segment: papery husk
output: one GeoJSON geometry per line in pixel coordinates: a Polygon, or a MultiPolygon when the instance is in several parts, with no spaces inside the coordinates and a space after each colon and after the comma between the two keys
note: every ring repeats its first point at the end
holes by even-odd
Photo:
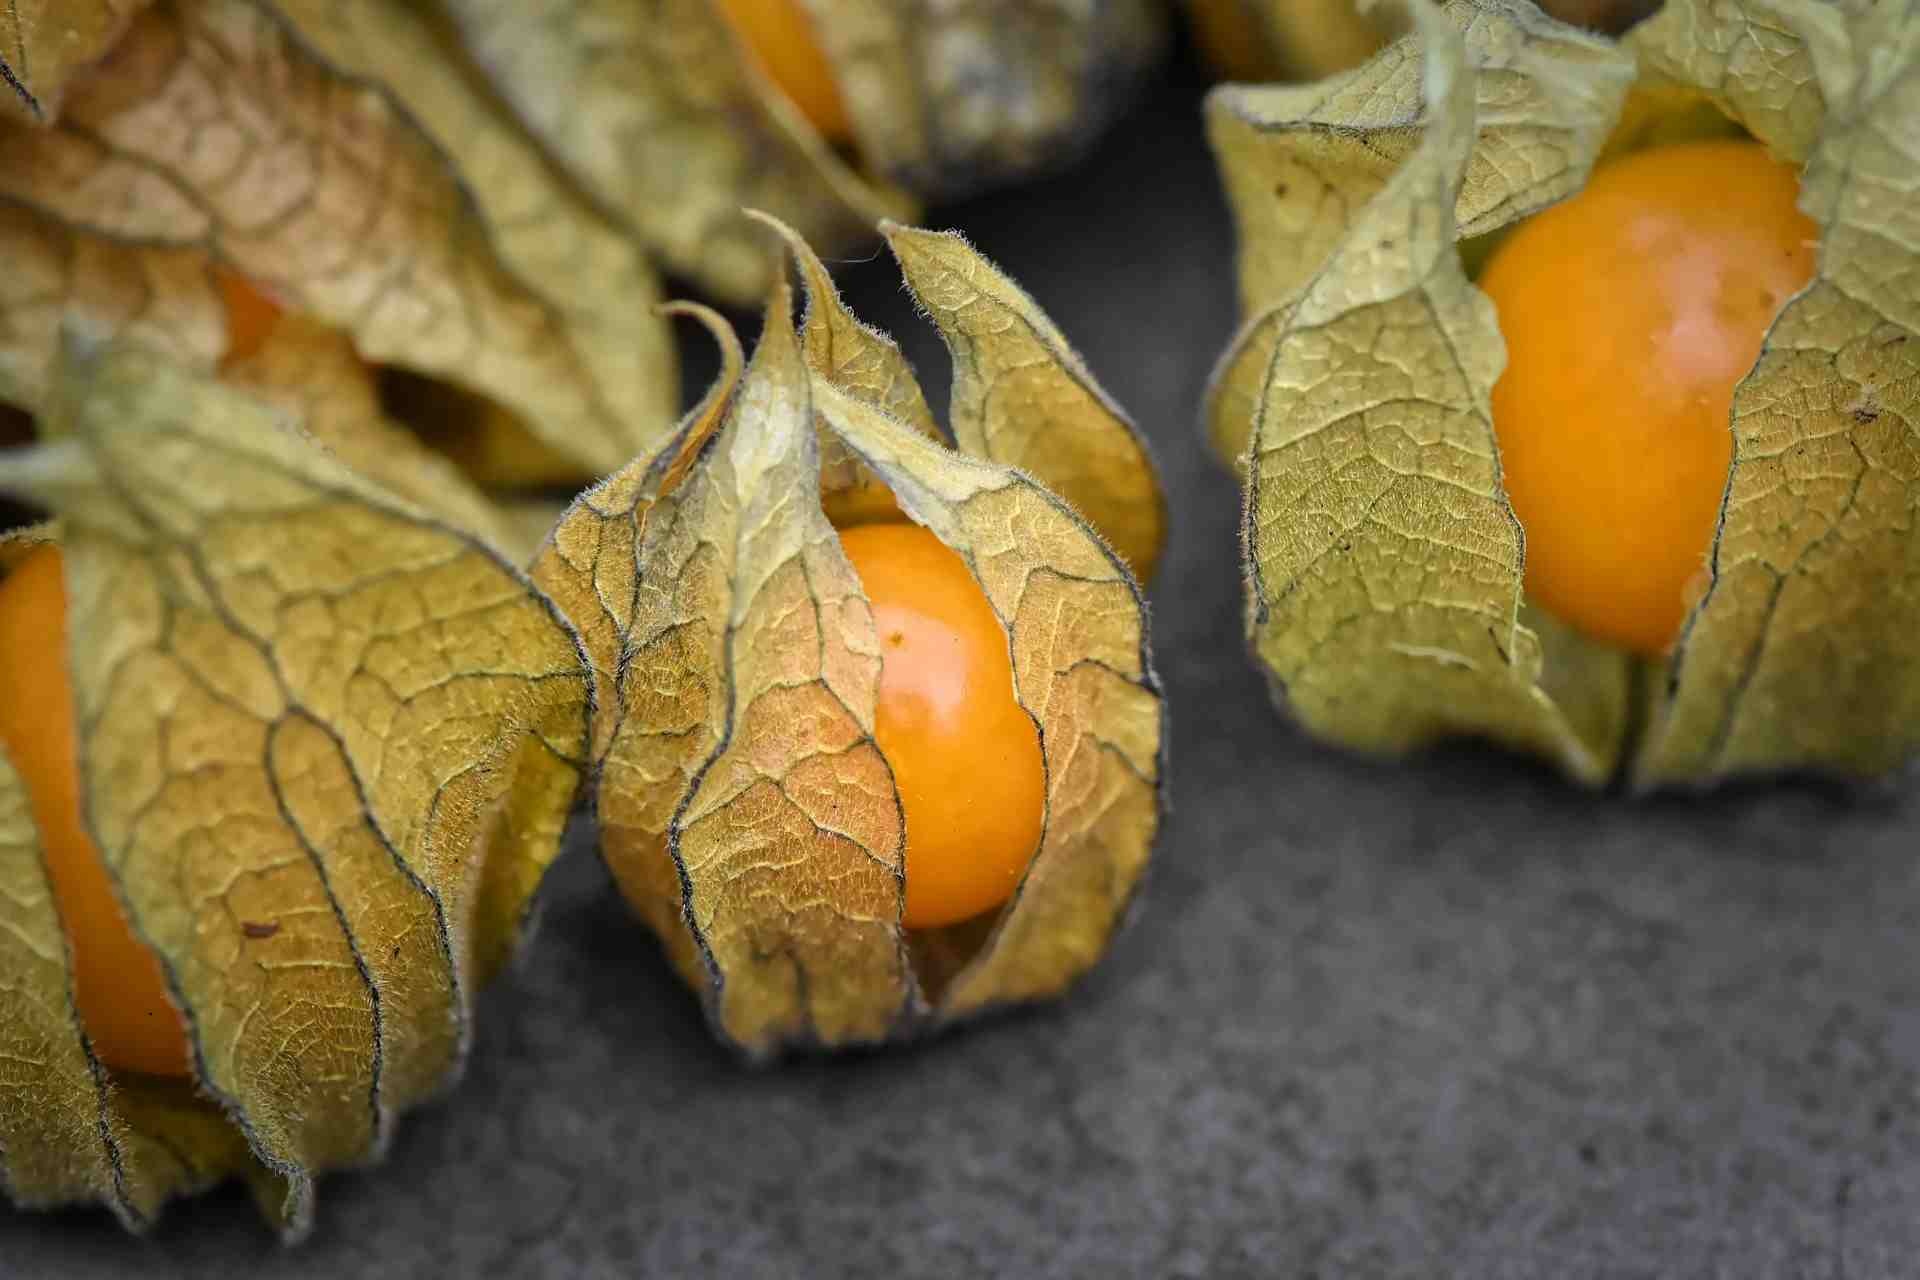
{"type": "MultiPolygon", "coordinates": [[[[55,904],[25,788],[4,750],[0,750],[0,966],[0,1177],[0,1193],[21,1208],[46,1209],[89,1203],[103,1203],[132,1231],[150,1227],[167,1199],[195,1192],[237,1175],[246,1179],[263,1211],[284,1234],[305,1229],[287,1215],[300,1209],[303,1196],[249,1153],[245,1140],[214,1103],[196,1095],[188,1083],[131,1075],[115,1076],[96,1058],[73,1000],[68,942],[55,904]]],[[[21,549],[39,540],[31,535],[0,539],[0,580],[21,549]]]]}
{"type": "Polygon", "coordinates": [[[1598,785],[1629,761],[1639,786],[1702,785],[1731,775],[1799,770],[1873,775],[1900,764],[1920,741],[1920,545],[1914,424],[1920,420],[1920,265],[1913,252],[1920,171],[1920,10],[1910,3],[1857,12],[1796,0],[1747,4],[1678,0],[1616,44],[1568,29],[1517,0],[1455,0],[1441,9],[1410,3],[1417,30],[1357,70],[1303,88],[1222,88],[1209,99],[1209,126],[1242,232],[1241,283],[1249,319],[1216,373],[1207,413],[1214,446],[1247,476],[1248,635],[1289,711],[1321,737],[1392,755],[1456,734],[1492,738],[1552,760],[1575,779],[1598,785]],[[1804,168],[1802,207],[1823,229],[1816,280],[1786,305],[1733,402],[1734,461],[1705,589],[1660,680],[1643,679],[1624,657],[1523,607],[1523,533],[1502,489],[1487,396],[1505,361],[1493,307],[1468,283],[1459,259],[1520,218],[1575,190],[1609,147],[1715,131],[1707,107],[1804,168]]]}
{"type": "Polygon", "coordinates": [[[26,1206],[100,1200],[138,1229],[170,1198],[240,1174],[288,1239],[309,1230],[316,1174],[379,1159],[398,1115],[457,1080],[470,1034],[471,995],[505,961],[564,827],[584,765],[591,688],[577,636],[550,602],[485,544],[360,478],[258,399],[142,347],[69,340],[42,404],[43,443],[0,456],[0,486],[56,511],[70,606],[66,651],[75,697],[84,815],[137,935],[154,948],[189,1034],[194,1080],[157,1080],[114,1072],[94,1058],[72,1000],[65,945],[17,778],[0,770],[0,906],[13,914],[12,951],[0,950],[0,1063],[26,1058],[36,1069],[0,1078],[0,1166],[9,1195],[26,1206]]]}
{"type": "MultiPolygon", "coordinates": [[[[353,332],[367,355],[465,384],[517,414],[533,432],[600,474],[652,441],[619,438],[619,424],[666,422],[670,390],[634,413],[633,398],[668,385],[669,339],[643,315],[655,283],[638,249],[721,300],[746,305],[764,296],[772,276],[744,207],[765,208],[837,253],[870,238],[876,219],[913,216],[920,198],[968,193],[1063,163],[1112,122],[1163,47],[1166,16],[1158,0],[989,0],[876,4],[806,0],[808,24],[843,98],[855,154],[843,156],[783,94],[713,0],[515,0],[75,0],[23,0],[0,20],[0,117],[55,133],[81,127],[112,156],[45,139],[31,150],[46,205],[79,225],[157,243],[201,239],[288,304],[353,332]],[[430,211],[445,203],[427,166],[393,158],[409,146],[359,94],[390,101],[451,165],[481,225],[454,214],[442,245],[415,234],[406,217],[354,222],[355,230],[397,238],[424,269],[399,276],[371,264],[335,280],[297,242],[312,237],[309,168],[375,186],[322,193],[316,203],[339,213],[380,205],[392,178],[430,211]],[[170,96],[113,128],[98,118],[100,100],[143,96],[152,89],[170,96]],[[299,88],[319,68],[348,82],[278,102],[260,86],[299,88]],[[190,77],[167,75],[167,42],[189,45],[190,77]],[[294,242],[258,243],[261,218],[275,219],[294,242]],[[346,144],[315,164],[298,145],[319,139],[346,144]],[[301,50],[289,57],[260,24],[292,32],[301,50]],[[249,174],[226,166],[247,149],[262,153],[249,174]],[[270,171],[283,190],[262,192],[256,175],[270,171]],[[217,142],[185,148],[210,127],[217,142]]],[[[367,247],[333,244],[332,268],[367,247]]],[[[20,150],[0,146],[7,167],[29,168],[20,150]]]]}
{"type": "Polygon", "coordinates": [[[110,48],[136,14],[152,0],[10,0],[6,12],[0,15],[0,120],[13,119],[42,125],[57,115],[70,80],[110,48]]]}
{"type": "Polygon", "coordinates": [[[760,234],[741,213],[743,206],[774,209],[814,239],[844,247],[865,237],[874,219],[912,210],[910,196],[866,181],[840,158],[754,65],[712,0],[587,0],[562,4],[516,0],[445,0],[446,11],[491,83],[583,188],[610,211],[672,271],[692,278],[721,300],[745,304],[764,296],[770,273],[760,234]]]}
{"type": "MultiPolygon", "coordinates": [[[[846,310],[822,261],[796,231],[765,215],[755,214],[784,239],[807,289],[808,306],[800,334],[809,368],[852,396],[960,452],[1024,470],[1072,505],[1122,556],[1140,583],[1150,582],[1166,539],[1167,511],[1154,460],[1137,426],[1099,384],[1066,339],[1028,295],[955,232],[934,232],[887,222],[880,228],[917,303],[939,329],[953,359],[954,376],[946,429],[937,423],[909,366],[891,339],[866,326],[846,310]]],[[[822,486],[830,510],[859,514],[860,501],[888,490],[830,429],[822,432],[822,486]]]]}
{"type": "MultiPolygon", "coordinates": [[[[60,113],[33,126],[0,122],[0,193],[66,241],[61,259],[120,304],[124,315],[162,325],[162,312],[213,300],[180,278],[206,261],[240,274],[285,309],[349,337],[362,360],[413,370],[469,391],[575,464],[580,482],[618,466],[670,420],[678,386],[670,332],[650,311],[659,287],[641,246],[590,206],[485,89],[419,6],[392,0],[159,0],[132,18],[99,59],[70,75],[60,113]]],[[[58,327],[40,315],[33,344],[44,353],[58,327]]],[[[204,361],[208,320],[204,307],[191,332],[204,361]]],[[[0,308],[0,349],[10,344],[11,316],[0,308]]]]}
{"type": "Polygon", "coordinates": [[[365,478],[481,537],[506,546],[512,527],[460,470],[386,415],[377,397],[374,370],[361,359],[347,336],[301,315],[282,316],[254,351],[232,357],[226,310],[204,255],[192,250],[146,249],[68,230],[46,215],[20,207],[0,207],[0,256],[10,268],[0,283],[0,401],[31,411],[46,409],[62,338],[78,337],[95,344],[129,340],[188,368],[244,389],[276,407],[365,478]]]}
{"type": "Polygon", "coordinates": [[[1920,7],[1909,0],[1852,13],[1811,3],[1770,6],[1764,27],[1720,10],[1663,13],[1632,32],[1631,45],[1655,76],[1714,86],[1705,96],[1779,154],[1803,165],[1801,205],[1823,232],[1815,279],[1783,309],[1733,401],[1734,459],[1712,555],[1710,586],[1686,623],[1670,665],[1669,689],[1641,746],[1635,774],[1640,785],[1701,784],[1727,775],[1797,769],[1875,776],[1901,765],[1920,745],[1920,324],[1920,7]],[[1793,90],[1788,101],[1753,90],[1756,65],[1793,90]]]}
{"type": "Polygon", "coordinates": [[[952,356],[954,372],[949,422],[958,451],[1025,470],[1070,504],[1111,542],[1140,582],[1150,582],[1165,542],[1167,514],[1155,467],[1143,436],[1117,403],[1104,392],[1061,333],[1021,289],[956,235],[886,224],[881,228],[912,293],[940,330],[952,356]]]}
{"type": "MultiPolygon", "coordinates": [[[[577,618],[602,690],[595,739],[603,852],[620,886],[703,1001],[716,1034],[748,1056],[897,1040],[997,1006],[1059,995],[1102,955],[1144,869],[1160,817],[1165,722],[1139,589],[1123,560],[1063,501],[1019,470],[950,450],[934,438],[919,391],[893,344],[846,316],[816,260],[790,232],[809,291],[808,316],[796,335],[786,288],[776,289],[759,349],[742,374],[736,352],[718,384],[669,441],[580,498],[535,566],[535,579],[577,618]],[[1047,771],[1048,816],[1040,846],[1014,898],[995,915],[954,929],[910,936],[900,923],[907,870],[904,819],[889,767],[872,736],[881,659],[870,608],[820,503],[822,436],[887,486],[903,511],[961,554],[1009,634],[1017,699],[1036,720],[1047,771]]],[[[954,323],[972,341],[986,340],[964,307],[954,323]]],[[[1025,432],[1074,429],[1032,416],[1025,432]]]]}
{"type": "Polygon", "coordinates": [[[773,276],[756,229],[739,214],[744,207],[769,210],[812,242],[838,252],[869,238],[876,219],[913,217],[920,197],[953,195],[1011,179],[1070,157],[1112,119],[1160,48],[1165,16],[1154,0],[1113,0],[1095,5],[1048,0],[981,0],[977,2],[804,0],[816,40],[831,67],[855,135],[852,159],[838,153],[765,75],[712,0],[592,1],[444,0],[445,9],[494,85],[583,186],[648,245],[668,267],[722,300],[744,305],[764,297],[773,276]]]}

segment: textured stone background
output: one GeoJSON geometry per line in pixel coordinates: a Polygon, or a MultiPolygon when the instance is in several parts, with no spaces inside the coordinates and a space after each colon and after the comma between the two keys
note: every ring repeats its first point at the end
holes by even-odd
{"type": "MultiPolygon", "coordinates": [[[[0,1274],[29,1276],[927,1276],[1894,1277],[1920,1267],[1920,972],[1920,805],[1911,786],[1862,794],[1801,783],[1655,803],[1576,793],[1527,763],[1467,748],[1389,767],[1318,749],[1281,724],[1242,654],[1234,544],[1237,492],[1198,448],[1194,414],[1209,367],[1234,325],[1229,232],[1201,140],[1195,84],[1162,88],[1087,166],[1050,184],[941,214],[1024,281],[1156,441],[1178,521],[1157,598],[1155,641],[1175,712],[1173,813],[1140,919],[1093,981],[1062,1007],[1005,1018],[932,1045],[753,1072],[723,1056],[584,846],[555,873],[536,947],[486,1002],[470,1078],[448,1103],[408,1119],[386,1167],[324,1182],[316,1237],[293,1254],[276,1248],[237,1191],[176,1207],[152,1240],[127,1241],[101,1213],[29,1217],[0,1208],[0,1274]]],[[[946,362],[883,260],[840,270],[855,310],[901,336],[942,403],[946,362]]]]}

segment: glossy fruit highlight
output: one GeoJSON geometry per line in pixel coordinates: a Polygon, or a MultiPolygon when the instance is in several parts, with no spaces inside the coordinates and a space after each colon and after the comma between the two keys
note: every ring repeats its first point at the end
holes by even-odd
{"type": "Polygon", "coordinates": [[[955,924],[1000,906],[1013,892],[1038,847],[1044,810],[1045,774],[1035,723],[1015,699],[1006,636],[986,598],[961,558],[918,524],[884,523],[845,529],[840,538],[873,607],[883,662],[874,735],[893,772],[906,815],[906,926],[913,929],[955,924]]]}
{"type": "Polygon", "coordinates": [[[1735,385],[1756,362],[1766,332],[1784,303],[1812,278],[1818,229],[1797,207],[1798,176],[1754,142],[1713,139],[1634,152],[1597,170],[1584,191],[1520,224],[1494,252],[1479,283],[1497,307],[1509,361],[1491,396],[1505,487],[1526,534],[1526,590],[1536,603],[1598,638],[1650,657],[1664,653],[1676,637],[1706,565],[1731,462],[1731,405],[1735,385]]]}

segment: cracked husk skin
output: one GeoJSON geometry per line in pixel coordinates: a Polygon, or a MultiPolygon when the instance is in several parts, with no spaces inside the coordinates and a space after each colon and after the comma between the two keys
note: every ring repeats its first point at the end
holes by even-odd
{"type": "Polygon", "coordinates": [[[1898,767],[1920,742],[1920,276],[1920,11],[1909,1],[1856,12],[1798,0],[1677,0],[1616,43],[1560,24],[1517,0],[1415,1],[1413,32],[1358,68],[1307,86],[1222,87],[1208,101],[1209,132],[1241,232],[1240,273],[1245,325],[1216,371],[1205,416],[1213,445],[1246,481],[1247,635],[1284,708],[1316,734],[1371,753],[1400,754],[1449,736],[1483,736],[1541,756],[1595,786],[1625,770],[1638,787],[1702,786],[1730,776],[1802,770],[1872,776],[1898,767]],[[1704,587],[1664,665],[1650,670],[1539,614],[1523,600],[1524,533],[1502,489],[1488,400],[1506,358],[1493,310],[1462,269],[1503,228],[1579,188],[1597,160],[1619,147],[1739,129],[1801,169],[1801,207],[1822,230],[1814,281],[1785,304],[1732,402],[1733,459],[1704,587]]]}
{"type": "MultiPolygon", "coordinates": [[[[772,278],[742,207],[768,208],[814,242],[840,251],[869,238],[877,217],[911,215],[918,197],[963,195],[1067,160],[1114,119],[1164,44],[1166,15],[1159,0],[897,0],[799,0],[797,36],[815,43],[844,113],[854,155],[844,158],[777,86],[714,0],[571,0],[433,0],[17,0],[0,15],[0,122],[55,128],[86,96],[103,58],[125,67],[123,44],[150,41],[149,23],[198,22],[201,12],[225,9],[289,30],[327,64],[393,94],[458,162],[475,196],[530,239],[544,238],[527,215],[523,174],[551,166],[598,205],[602,225],[721,299],[744,305],[763,295],[772,278]],[[522,188],[499,202],[489,188],[501,180],[522,188]],[[529,166],[514,150],[539,151],[529,166]]],[[[574,286],[593,286],[588,251],[547,256],[574,286]]],[[[244,53],[249,40],[221,44],[244,53]]]]}
{"type": "Polygon", "coordinates": [[[839,251],[869,238],[876,218],[911,216],[920,197],[953,195],[1023,175],[1070,155],[1110,121],[1161,46],[1165,16],[1152,0],[1120,0],[1094,5],[1048,0],[908,0],[880,5],[857,0],[803,0],[804,17],[831,73],[852,137],[852,159],[843,157],[775,86],[712,0],[667,0],[649,7],[618,0],[565,4],[512,0],[444,0],[444,9],[480,69],[571,175],[634,232],[662,262],[722,300],[744,305],[763,297],[772,280],[769,262],[742,207],[772,211],[811,242],[839,251]]]}
{"type": "MultiPolygon", "coordinates": [[[[675,360],[668,328],[648,307],[660,294],[652,265],[633,238],[587,205],[511,118],[448,56],[416,9],[374,0],[263,5],[237,0],[169,0],[140,8],[100,59],[71,76],[58,114],[35,126],[0,122],[0,187],[8,207],[0,229],[17,269],[0,289],[0,399],[34,412],[59,331],[73,328],[100,342],[126,332],[200,367],[214,367],[226,352],[225,318],[211,281],[216,269],[247,281],[309,327],[331,330],[363,364],[392,366],[454,385],[506,411],[589,478],[621,463],[672,415],[675,360]]],[[[273,361],[285,392],[309,394],[284,384],[310,362],[297,356],[273,361]]],[[[341,394],[346,380],[333,368],[312,373],[323,394],[341,394]]]]}
{"type": "Polygon", "coordinates": [[[1157,555],[1162,522],[1156,482],[1139,440],[1025,296],[955,236],[886,227],[904,272],[982,386],[956,385],[950,420],[960,451],[945,446],[897,347],[844,312],[819,261],[791,229],[776,225],[800,265],[809,307],[797,333],[786,289],[777,290],[751,363],[716,318],[727,372],[669,441],[580,498],[535,566],[535,580],[580,621],[599,690],[594,740],[603,853],[622,889],[704,1003],[715,1033],[747,1055],[883,1041],[919,1033],[997,1006],[1059,995],[1100,957],[1129,905],[1158,830],[1165,714],[1150,658],[1143,599],[1118,545],[1157,555]],[[875,482],[964,560],[1008,637],[1017,700],[1040,728],[1048,806],[1041,841],[1013,898],[989,918],[946,930],[910,934],[900,923],[910,851],[891,771],[873,736],[881,651],[870,608],[823,507],[838,491],[875,482]],[[1115,516],[1106,540],[1049,487],[1051,470],[1115,516]]]}
{"type": "Polygon", "coordinates": [[[0,455],[0,486],[56,513],[57,526],[0,541],[0,574],[37,540],[57,538],[70,606],[63,651],[72,681],[84,816],[135,935],[155,951],[188,1033],[193,1078],[160,1080],[112,1070],[94,1056],[71,992],[67,947],[22,784],[10,761],[0,769],[0,903],[8,914],[0,996],[0,1135],[0,1185],[25,1206],[102,1201],[135,1230],[150,1223],[165,1200],[238,1174],[288,1238],[310,1227],[315,1174],[378,1157],[398,1116],[457,1080],[469,1038],[473,994],[504,961],[571,808],[585,758],[589,682],[577,636],[552,605],[480,539],[364,480],[257,399],[164,355],[129,343],[100,348],[70,339],[44,392],[41,442],[0,455]]]}
{"type": "MultiPolygon", "coordinates": [[[[467,476],[438,477],[432,450],[398,432],[374,432],[349,459],[414,501],[459,485],[464,518],[475,520],[479,496],[558,483],[580,487],[654,444],[671,423],[678,383],[671,331],[653,312],[662,267],[737,305],[758,302],[772,282],[760,232],[741,209],[767,208],[810,241],[843,251],[871,238],[876,220],[912,213],[917,193],[949,193],[1011,178],[1069,155],[1112,117],[1162,42],[1165,15],[1153,0],[860,4],[808,0],[805,16],[838,80],[860,154],[850,161],[828,145],[758,66],[712,0],[513,4],[480,0],[101,0],[21,0],[0,17],[0,241],[23,267],[0,290],[0,402],[31,410],[63,324],[103,341],[124,331],[211,368],[223,355],[217,297],[193,276],[223,273],[248,281],[281,309],[361,359],[457,388],[421,427],[467,476]]],[[[266,361],[282,399],[311,402],[300,352],[266,361]]],[[[352,393],[337,359],[323,358],[314,380],[325,394],[352,393]]]]}
{"type": "MultiPolygon", "coordinates": [[[[98,1201],[141,1230],[169,1199],[238,1175],[287,1238],[311,1226],[317,1173],[378,1158],[400,1113],[458,1078],[472,994],[508,953],[586,767],[611,775],[645,743],[588,703],[618,699],[603,613],[555,587],[567,613],[512,568],[554,517],[512,489],[602,475],[674,447],[675,359],[656,272],[663,265],[736,302],[764,294],[775,269],[744,202],[767,206],[816,241],[841,247],[912,204],[895,183],[943,191],[1020,172],[1063,154],[1107,119],[1157,45],[1161,15],[1148,0],[1078,5],[815,6],[828,54],[843,68],[861,159],[852,164],[824,144],[748,62],[705,0],[670,0],[655,22],[629,4],[596,4],[595,45],[544,5],[324,0],[24,0],[0,22],[0,430],[30,423],[33,443],[0,459],[0,487],[54,513],[54,524],[0,538],[0,573],[38,539],[60,543],[87,820],[137,936],[157,953],[190,1034],[193,1079],[140,1079],[98,1061],[73,1001],[67,947],[18,771],[0,762],[1,1001],[0,1086],[0,1185],[21,1205],[98,1201]],[[461,408],[446,422],[416,422],[390,400],[387,374],[405,375],[461,408]],[[262,333],[227,308],[234,283],[261,301],[262,333]],[[966,73],[984,57],[1008,71],[990,82],[966,73]]],[[[1054,761],[1059,813],[1015,912],[982,939],[900,936],[897,873],[854,868],[847,901],[877,923],[845,945],[822,915],[825,951],[895,994],[883,1017],[861,980],[822,981],[801,1000],[749,964],[765,932],[699,886],[707,927],[693,953],[727,965],[723,1027],[746,1048],[879,1038],[1004,1000],[1051,994],[1096,959],[1130,895],[1158,819],[1160,712],[1131,565],[1148,572],[1164,537],[1164,508],[1139,436],[1025,294],[958,240],[887,225],[949,340],[972,345],[982,386],[1026,405],[1009,424],[997,403],[951,415],[978,467],[913,507],[988,575],[1012,573],[1011,530],[1086,577],[1067,584],[994,581],[1010,635],[1033,635],[1023,681],[1080,751],[1054,761]],[[1083,605],[1101,637],[1047,636],[1021,612],[1083,605]],[[1097,517],[1113,549],[1057,499],[1014,465],[1097,517]],[[979,324],[1018,319],[1021,341],[983,340],[979,324]]],[[[891,440],[896,418],[939,434],[897,350],[843,313],[810,250],[816,300],[799,397],[828,369],[855,425],[816,435],[829,504],[887,492],[883,468],[848,442],[902,450],[921,471],[947,465],[891,440]]],[[[667,862],[726,846],[733,796],[671,828],[667,862]]],[[[761,721],[744,719],[704,777],[718,784],[761,721]]],[[[803,584],[860,613],[859,593],[824,569],[803,584]]],[[[888,839],[856,824],[859,865],[888,839]]],[[[833,689],[862,658],[837,651],[833,689]]],[[[669,470],[697,492],[691,455],[669,470]]],[[[763,679],[747,665],[714,679],[763,679]]]]}

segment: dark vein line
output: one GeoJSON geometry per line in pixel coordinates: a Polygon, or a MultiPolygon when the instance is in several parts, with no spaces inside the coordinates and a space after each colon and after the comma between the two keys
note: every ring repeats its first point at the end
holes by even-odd
{"type": "MultiPolygon", "coordinates": [[[[276,738],[295,718],[287,716],[269,731],[263,771],[283,823],[300,844],[333,916],[357,972],[369,996],[372,1040],[368,1093],[371,1144],[376,1151],[383,1145],[388,1125],[383,1096],[386,1033],[383,993],[363,954],[347,912],[333,886],[325,853],[294,814],[278,771],[273,762],[276,738]]],[[[353,770],[344,755],[339,762],[351,777],[353,770]]],[[[312,725],[311,718],[300,716],[312,725]]]]}
{"type": "Polygon", "coordinates": [[[24,38],[24,28],[18,12],[18,0],[8,0],[8,9],[13,25],[16,53],[15,58],[19,67],[18,77],[4,59],[0,59],[0,77],[16,91],[36,119],[45,120],[44,108],[34,94],[26,87],[24,80],[31,75],[24,38]]]}
{"type": "Polygon", "coordinates": [[[0,60],[0,77],[21,99],[30,113],[38,120],[45,120],[44,108],[37,98],[32,94],[4,60],[0,60]]]}

